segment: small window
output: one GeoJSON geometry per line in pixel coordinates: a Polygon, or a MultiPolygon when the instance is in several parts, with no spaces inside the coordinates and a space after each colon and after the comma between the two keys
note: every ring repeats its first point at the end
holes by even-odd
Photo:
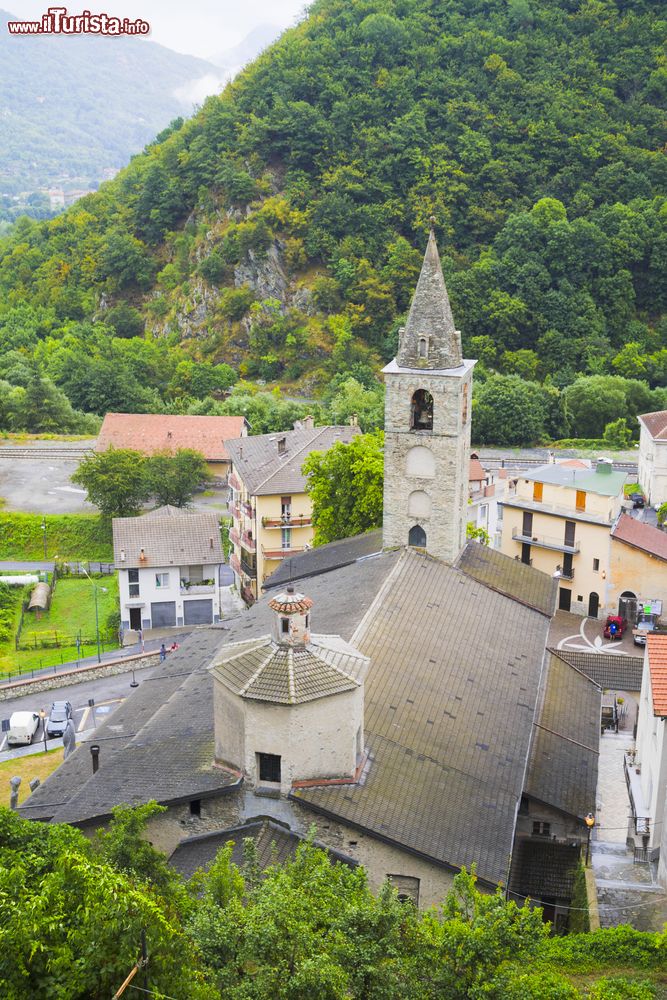
{"type": "Polygon", "coordinates": [[[546,822],[534,821],[532,827],[533,835],[540,836],[550,836],[550,823],[546,822]]]}
{"type": "Polygon", "coordinates": [[[539,482],[534,482],[533,487],[533,502],[542,502],[543,498],[543,483],[539,482]]]}
{"type": "Polygon", "coordinates": [[[419,901],[420,879],[415,877],[395,874],[388,874],[387,879],[397,890],[399,900],[404,903],[408,902],[418,906],[419,901]]]}
{"type": "Polygon", "coordinates": [[[128,579],[129,583],[138,583],[139,579],[139,571],[136,567],[135,569],[128,569],[128,579]]]}
{"type": "Polygon", "coordinates": [[[140,595],[140,587],[138,583],[129,583],[129,598],[138,598],[140,595]]]}
{"type": "Polygon", "coordinates": [[[196,799],[189,802],[189,811],[192,816],[201,816],[201,799],[196,799]]]}
{"type": "Polygon", "coordinates": [[[420,358],[427,358],[428,354],[428,346],[426,338],[423,337],[419,339],[419,345],[418,352],[420,358]]]}
{"type": "Polygon", "coordinates": [[[155,584],[156,588],[160,589],[169,588],[169,573],[156,573],[155,576],[155,584]]]}
{"type": "Polygon", "coordinates": [[[411,402],[411,423],[410,425],[412,430],[433,430],[433,397],[426,389],[419,389],[413,394],[411,402]]]}
{"type": "Polygon", "coordinates": [[[593,571],[595,572],[599,571],[600,561],[598,558],[594,558],[593,561],[593,571]]]}
{"type": "Polygon", "coordinates": [[[578,490],[576,492],[576,510],[582,512],[586,510],[586,492],[578,490]]]}
{"type": "Polygon", "coordinates": [[[280,783],[281,779],[281,757],[278,755],[262,753],[257,753],[257,759],[258,777],[260,782],[280,783]]]}
{"type": "Polygon", "coordinates": [[[306,615],[305,622],[305,628],[308,629],[310,625],[310,620],[309,615],[306,615]]]}
{"type": "Polygon", "coordinates": [[[281,531],[281,545],[282,549],[290,549],[292,541],[291,528],[283,528],[281,531]]]}
{"type": "Polygon", "coordinates": [[[291,516],[292,500],[291,496],[281,496],[281,516],[286,519],[290,518],[291,516]]]}
{"type": "Polygon", "coordinates": [[[289,634],[289,618],[281,618],[281,633],[285,635],[289,634]]]}

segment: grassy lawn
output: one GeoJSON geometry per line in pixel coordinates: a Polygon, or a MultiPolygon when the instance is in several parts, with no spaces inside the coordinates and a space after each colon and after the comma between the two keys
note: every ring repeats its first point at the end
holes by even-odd
{"type": "Polygon", "coordinates": [[[20,561],[44,559],[44,534],[42,523],[46,523],[46,536],[47,558],[52,561],[57,556],[60,560],[103,561],[112,561],[111,526],[97,515],[45,515],[18,513],[0,513],[0,560],[15,560],[20,561]]]}
{"type": "MultiPolygon", "coordinates": [[[[83,643],[80,653],[81,658],[96,654],[95,600],[93,584],[85,577],[64,577],[58,580],[50,609],[38,619],[26,611],[21,638],[21,646],[30,645],[28,649],[15,650],[13,636],[0,647],[0,673],[11,673],[46,667],[77,660],[76,637],[80,630],[83,643]],[[44,648],[41,642],[57,639],[64,644],[57,648],[44,648]]],[[[118,609],[118,582],[116,575],[95,579],[98,589],[98,609],[100,633],[106,637],[107,631],[106,623],[109,614],[118,609]]],[[[114,643],[105,642],[102,647],[103,651],[118,647],[114,637],[114,643]]]]}
{"type": "Polygon", "coordinates": [[[63,748],[49,751],[45,754],[43,752],[14,759],[7,760],[0,763],[0,805],[9,806],[11,789],[9,783],[10,777],[21,776],[22,782],[19,791],[19,802],[23,802],[30,794],[29,782],[35,778],[39,778],[42,782],[59,766],[63,759],[63,748]]]}

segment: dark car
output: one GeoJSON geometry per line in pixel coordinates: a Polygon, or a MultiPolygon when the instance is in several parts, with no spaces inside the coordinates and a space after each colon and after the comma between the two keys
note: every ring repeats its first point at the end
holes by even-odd
{"type": "Polygon", "coordinates": [[[635,493],[628,496],[631,501],[632,501],[634,509],[641,508],[645,508],[645,500],[644,496],[640,493],[635,493]]]}
{"type": "Polygon", "coordinates": [[[57,701],[52,704],[48,719],[45,724],[47,736],[52,737],[57,737],[63,735],[69,719],[73,717],[73,710],[70,701],[57,701]]]}
{"type": "Polygon", "coordinates": [[[607,617],[603,632],[604,638],[611,639],[622,639],[623,635],[627,628],[627,620],[619,616],[611,615],[607,617]]]}

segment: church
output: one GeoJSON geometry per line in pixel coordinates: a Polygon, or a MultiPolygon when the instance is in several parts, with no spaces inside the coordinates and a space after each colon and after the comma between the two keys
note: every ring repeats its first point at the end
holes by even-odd
{"type": "Polygon", "coordinates": [[[556,924],[564,927],[580,848],[586,838],[585,815],[595,809],[601,689],[548,646],[557,585],[550,576],[465,538],[473,361],[463,359],[434,237],[431,230],[421,272],[396,357],[383,371],[386,387],[384,514],[381,543],[377,533],[315,549],[293,559],[266,583],[267,592],[252,609],[223,625],[196,632],[98,728],[99,767],[93,772],[89,747],[82,745],[19,809],[26,818],[95,827],[107,821],[115,804],[159,800],[168,810],[152,822],[148,835],[186,873],[211,862],[219,845],[257,832],[292,847],[314,829],[315,840],[347,863],[365,865],[373,888],[391,879],[402,896],[425,908],[442,900],[458,870],[475,866],[480,888],[538,900],[556,924]]]}

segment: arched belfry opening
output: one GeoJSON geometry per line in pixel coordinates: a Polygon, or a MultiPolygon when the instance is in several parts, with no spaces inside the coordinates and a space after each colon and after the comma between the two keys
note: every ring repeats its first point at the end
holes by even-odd
{"type": "Polygon", "coordinates": [[[408,537],[408,545],[413,547],[426,548],[427,541],[426,537],[426,533],[422,526],[417,524],[410,529],[408,537]]]}
{"type": "Polygon", "coordinates": [[[411,430],[433,430],[433,396],[425,389],[417,389],[412,397],[411,404],[411,430]]]}

